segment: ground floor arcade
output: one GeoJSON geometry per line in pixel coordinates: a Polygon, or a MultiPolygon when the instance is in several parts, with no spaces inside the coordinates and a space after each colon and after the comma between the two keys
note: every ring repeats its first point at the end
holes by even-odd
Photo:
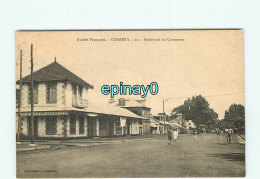
{"type": "MultiPolygon", "coordinates": [[[[33,129],[35,138],[81,138],[104,137],[126,135],[142,135],[142,119],[129,117],[125,116],[109,115],[105,114],[89,113],[80,111],[43,111],[39,112],[35,111],[34,114],[33,129]]],[[[22,138],[29,138],[32,133],[31,126],[32,124],[30,111],[21,113],[20,129],[20,133],[22,138]]]]}

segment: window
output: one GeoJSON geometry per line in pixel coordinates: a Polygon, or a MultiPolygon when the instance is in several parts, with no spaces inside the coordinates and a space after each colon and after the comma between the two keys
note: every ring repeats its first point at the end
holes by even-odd
{"type": "Polygon", "coordinates": [[[46,87],[46,103],[48,104],[57,103],[57,84],[47,84],[46,87]]]}
{"type": "MultiPolygon", "coordinates": [[[[38,104],[38,84],[34,84],[33,87],[33,102],[34,104],[38,104]]],[[[31,104],[31,87],[32,86],[28,85],[28,104],[31,104]]]]}
{"type": "Polygon", "coordinates": [[[70,134],[76,134],[76,119],[71,117],[70,120],[70,134]]]}
{"type": "Polygon", "coordinates": [[[46,124],[46,135],[56,135],[57,131],[57,117],[55,116],[49,116],[47,117],[46,118],[46,122],[45,120],[46,124]]]}
{"type": "Polygon", "coordinates": [[[76,98],[77,96],[77,86],[73,84],[72,85],[72,90],[73,98],[76,98]]]}
{"type": "Polygon", "coordinates": [[[79,119],[79,134],[84,134],[84,116],[81,116],[79,119]]]}
{"type": "Polygon", "coordinates": [[[116,127],[120,127],[120,119],[117,119],[116,122],[116,127]]]}
{"type": "Polygon", "coordinates": [[[83,89],[82,86],[78,86],[78,98],[82,99],[82,93],[83,89]]]}
{"type": "Polygon", "coordinates": [[[79,86],[75,84],[72,84],[72,92],[73,98],[82,98],[83,88],[82,86],[79,86]]]}

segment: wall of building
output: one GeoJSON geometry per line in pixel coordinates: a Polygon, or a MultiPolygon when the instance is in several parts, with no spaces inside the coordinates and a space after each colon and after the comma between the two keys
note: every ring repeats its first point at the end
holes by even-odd
{"type": "Polygon", "coordinates": [[[147,134],[145,135],[150,134],[150,124],[149,120],[143,120],[143,134],[147,134]]]}
{"type": "Polygon", "coordinates": [[[72,106],[72,87],[71,83],[67,83],[65,90],[65,93],[66,105],[71,106],[72,106]]]}
{"type": "Polygon", "coordinates": [[[151,130],[152,128],[152,130],[151,134],[155,135],[160,134],[159,128],[159,124],[157,127],[150,127],[151,130]]]}
{"type": "MultiPolygon", "coordinates": [[[[63,129],[64,125],[64,118],[66,118],[66,116],[57,116],[57,133],[54,135],[46,135],[46,117],[44,116],[38,116],[38,137],[64,137],[64,133],[63,129]]],[[[87,118],[84,118],[84,133],[80,134],[79,133],[79,121],[77,118],[76,123],[76,134],[70,134],[70,129],[69,120],[70,120],[69,117],[66,124],[67,134],[66,132],[66,137],[82,137],[86,136],[87,138],[87,118]]],[[[28,131],[29,133],[28,126],[28,117],[23,117],[23,119],[21,123],[21,132],[24,136],[28,136],[28,131]]]]}
{"type": "Polygon", "coordinates": [[[130,129],[131,133],[129,134],[135,135],[139,134],[139,128],[140,124],[139,120],[135,119],[132,119],[132,121],[130,129]]]}
{"type": "Polygon", "coordinates": [[[59,82],[58,84],[57,82],[57,106],[63,106],[63,97],[62,99],[63,93],[63,83],[59,82]]]}
{"type": "Polygon", "coordinates": [[[28,94],[29,88],[28,90],[28,85],[22,85],[21,98],[21,107],[29,106],[28,105],[28,94]]]}
{"type": "MultiPolygon", "coordinates": [[[[35,107],[39,106],[43,107],[48,106],[63,106],[65,105],[72,106],[72,87],[71,83],[66,83],[58,82],[57,85],[57,103],[55,104],[47,104],[46,101],[46,84],[44,83],[38,83],[38,104],[34,104],[35,107]]],[[[30,89],[29,85],[25,84],[22,87],[21,107],[29,107],[30,105],[30,103],[28,103],[28,96],[30,89]]],[[[85,87],[83,87],[82,97],[83,99],[87,99],[88,97],[88,89],[85,87]]]]}
{"type": "Polygon", "coordinates": [[[28,132],[27,119],[28,121],[27,117],[23,117],[21,121],[21,133],[25,136],[29,135],[28,134],[28,132]]]}
{"type": "Polygon", "coordinates": [[[85,87],[83,87],[82,98],[84,99],[88,99],[88,89],[85,87]]]}

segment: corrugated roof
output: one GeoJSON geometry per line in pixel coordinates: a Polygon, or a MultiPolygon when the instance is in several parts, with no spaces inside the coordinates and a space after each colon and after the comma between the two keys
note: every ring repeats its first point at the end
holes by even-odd
{"type": "MultiPolygon", "coordinates": [[[[34,72],[33,73],[33,81],[35,82],[39,82],[58,81],[67,81],[71,82],[85,86],[89,88],[93,88],[93,86],[88,83],[70,71],[58,63],[59,62],[54,61],[54,62],[34,72]]],[[[23,78],[22,79],[23,83],[30,83],[31,79],[31,75],[28,75],[23,78]]],[[[19,81],[19,79],[17,82],[18,85],[19,81]]]]}
{"type": "Polygon", "coordinates": [[[157,124],[158,123],[159,125],[159,121],[156,119],[152,117],[150,117],[150,123],[156,123],[157,124]]]}
{"type": "MultiPolygon", "coordinates": [[[[136,100],[132,99],[125,99],[125,105],[124,106],[120,106],[121,107],[127,107],[125,108],[130,107],[138,107],[149,108],[151,107],[147,107],[147,106],[140,103],[136,100]]],[[[119,106],[119,100],[118,102],[118,100],[110,104],[112,106],[119,106]]]]}
{"type": "MultiPolygon", "coordinates": [[[[47,107],[39,107],[35,106],[34,109],[35,113],[37,111],[78,111],[90,113],[101,114],[113,115],[117,116],[134,118],[143,119],[149,119],[135,114],[126,109],[118,107],[114,107],[102,105],[98,105],[92,104],[90,103],[87,109],[81,109],[68,106],[60,107],[51,107],[53,106],[47,107]]],[[[25,107],[27,108],[21,108],[21,112],[30,112],[30,107],[25,107]]]]}
{"type": "Polygon", "coordinates": [[[118,116],[127,117],[143,119],[149,119],[138,115],[137,115],[134,113],[126,109],[115,106],[116,107],[107,106],[103,106],[97,105],[91,104],[93,105],[88,105],[90,106],[86,109],[84,109],[88,112],[96,113],[101,114],[115,115],[118,116]]]}

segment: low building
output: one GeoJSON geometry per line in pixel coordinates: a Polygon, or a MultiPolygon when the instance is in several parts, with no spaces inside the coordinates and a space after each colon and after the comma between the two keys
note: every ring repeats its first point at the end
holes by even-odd
{"type": "Polygon", "coordinates": [[[161,134],[160,133],[160,122],[156,119],[152,117],[150,117],[150,134],[155,135],[161,134]]]}
{"type": "Polygon", "coordinates": [[[146,106],[145,103],[145,99],[140,100],[128,99],[121,98],[117,100],[112,99],[109,101],[109,105],[115,107],[119,107],[125,109],[126,109],[137,115],[142,117],[142,120],[140,124],[140,133],[141,135],[146,134],[150,134],[150,110],[151,108],[146,106]]]}
{"type": "Polygon", "coordinates": [[[192,120],[185,120],[185,127],[188,132],[189,134],[190,132],[190,134],[194,132],[194,129],[196,129],[196,126],[192,120]]]}
{"type": "MultiPolygon", "coordinates": [[[[133,135],[139,135],[140,133],[139,129],[144,117],[135,114],[126,109],[120,108],[112,108],[109,106],[100,107],[100,105],[94,105],[88,102],[88,91],[93,89],[93,85],[91,85],[55,61],[54,62],[33,73],[33,123],[33,131],[35,138],[43,138],[47,139],[58,138],[72,138],[83,137],[81,138],[100,136],[109,136],[124,135],[128,134],[133,135]]],[[[31,92],[30,88],[31,84],[31,74],[22,78],[21,98],[20,96],[21,104],[20,136],[23,138],[27,138],[31,136],[32,132],[31,128],[32,124],[31,115],[31,92]]],[[[16,84],[20,84],[18,80],[16,84]]]]}
{"type": "Polygon", "coordinates": [[[162,135],[166,135],[169,129],[170,129],[170,125],[168,121],[167,120],[167,115],[162,113],[157,114],[159,115],[153,115],[152,117],[156,119],[159,123],[160,124],[159,127],[159,133],[162,135]]]}

